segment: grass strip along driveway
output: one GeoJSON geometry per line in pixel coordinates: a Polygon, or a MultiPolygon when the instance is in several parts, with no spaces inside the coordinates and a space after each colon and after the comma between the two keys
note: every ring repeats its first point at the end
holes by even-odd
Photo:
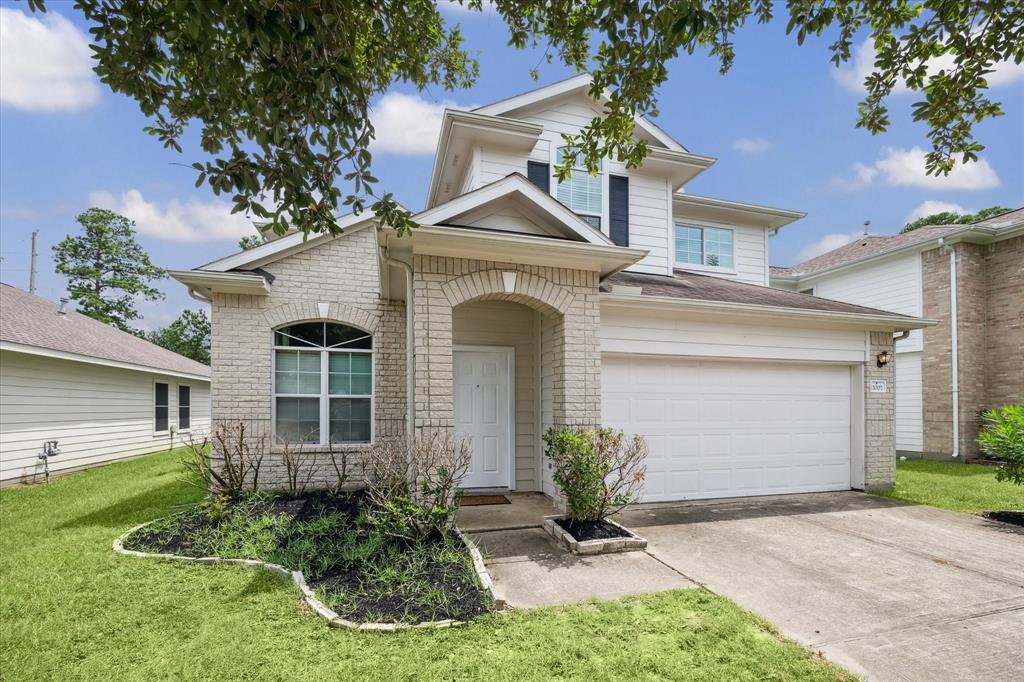
{"type": "Polygon", "coordinates": [[[923,460],[897,461],[896,481],[892,490],[882,495],[913,504],[921,504],[961,512],[977,514],[988,511],[1007,510],[1024,510],[1024,488],[1008,482],[997,482],[995,478],[995,467],[954,462],[923,460]]]}
{"type": "Polygon", "coordinates": [[[643,678],[719,680],[845,680],[853,678],[797,644],[779,637],[770,626],[723,598],[697,588],[621,600],[485,616],[462,628],[382,634],[330,629],[301,606],[299,593],[291,582],[262,570],[168,562],[115,555],[111,540],[129,528],[197,502],[201,493],[183,482],[174,452],[93,469],[43,486],[0,491],[0,666],[5,680],[310,679],[603,679],[643,678]]]}

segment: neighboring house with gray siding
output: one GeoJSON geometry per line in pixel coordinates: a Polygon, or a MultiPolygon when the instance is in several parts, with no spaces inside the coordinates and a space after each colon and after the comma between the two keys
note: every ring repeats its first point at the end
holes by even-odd
{"type": "MultiPolygon", "coordinates": [[[[419,226],[403,238],[368,214],[339,218],[339,236],[288,234],[264,245],[171,275],[211,303],[213,421],[264,424],[272,449],[260,481],[282,484],[281,441],[302,441],[311,457],[342,449],[356,459],[375,440],[442,428],[473,437],[472,463],[463,486],[473,489],[555,492],[541,437],[549,426],[609,426],[644,435],[650,447],[643,500],[656,501],[888,487],[894,478],[892,365],[879,365],[877,357],[893,350],[893,335],[929,325],[921,318],[769,288],[768,237],[803,213],[686,193],[683,187],[715,161],[691,152],[650,120],[637,118],[635,132],[652,150],[639,169],[605,158],[596,177],[579,170],[562,183],[554,175],[565,133],[574,133],[600,113],[603,105],[589,98],[590,77],[582,75],[467,112],[446,110],[424,207],[413,215],[419,226]]],[[[324,456],[317,461],[317,484],[331,483],[332,467],[324,456]]]]}
{"type": "Polygon", "coordinates": [[[896,450],[910,455],[965,458],[977,455],[978,412],[1003,404],[1024,402],[1024,209],[1018,209],[969,225],[930,226],[895,236],[868,235],[793,267],[771,269],[771,286],[937,320],[938,326],[914,331],[896,343],[896,450]],[[955,308],[955,335],[951,322],[955,308]],[[955,275],[956,287],[949,286],[955,275]]]}
{"type": "Polygon", "coordinates": [[[0,486],[42,480],[43,464],[38,456],[45,441],[57,440],[60,454],[49,460],[50,474],[61,474],[180,445],[189,433],[206,433],[210,420],[210,368],[74,311],[62,311],[58,304],[0,283],[0,486]]]}

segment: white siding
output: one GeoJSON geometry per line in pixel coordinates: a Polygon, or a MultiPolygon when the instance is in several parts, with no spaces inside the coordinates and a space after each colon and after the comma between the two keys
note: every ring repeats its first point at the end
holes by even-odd
{"type": "Polygon", "coordinates": [[[922,360],[922,351],[898,353],[894,362],[895,380],[895,429],[896,449],[902,451],[923,452],[923,413],[921,364],[922,360]]]}
{"type": "Polygon", "coordinates": [[[601,312],[601,349],[603,353],[625,353],[720,358],[764,359],[857,363],[865,361],[865,335],[864,331],[813,327],[803,328],[789,324],[757,324],[682,317],[676,314],[604,306],[601,312]]]}
{"type": "MultiPolygon", "coordinates": [[[[191,386],[191,409],[192,431],[208,431],[210,416],[209,382],[181,379],[154,373],[135,371],[0,350],[0,482],[13,483],[20,478],[43,474],[38,457],[43,441],[57,439],[62,453],[50,461],[51,472],[77,469],[167,448],[172,444],[169,434],[154,435],[154,381],[169,383],[170,424],[177,425],[177,385],[184,384],[191,386]]],[[[175,436],[174,447],[182,445],[182,436],[175,436]]]]}
{"type": "MultiPolygon", "coordinates": [[[[801,283],[800,288],[806,288],[813,284],[816,296],[919,317],[922,313],[920,254],[914,253],[889,259],[820,278],[806,280],[808,284],[801,283]]],[[[896,343],[897,352],[922,351],[922,330],[913,330],[908,339],[896,343]]]]}
{"type": "MultiPolygon", "coordinates": [[[[629,177],[630,246],[647,250],[650,254],[629,270],[667,275],[671,271],[669,240],[671,221],[671,190],[665,178],[649,173],[626,169],[623,164],[607,159],[603,168],[603,208],[602,229],[608,233],[608,174],[614,174],[629,177]]],[[[575,134],[601,112],[578,98],[555,103],[546,103],[541,109],[516,114],[516,118],[545,126],[542,136],[528,156],[498,148],[481,148],[479,154],[479,168],[467,173],[467,179],[477,188],[501,179],[512,173],[527,174],[527,160],[533,160],[549,164],[553,170],[555,160],[554,151],[562,142],[561,134],[575,134]]],[[[550,189],[555,192],[556,182],[552,176],[550,189]]]]}
{"type": "Polygon", "coordinates": [[[514,365],[515,411],[514,443],[515,453],[515,477],[517,490],[536,490],[537,446],[539,435],[537,431],[537,410],[539,405],[537,385],[538,375],[536,360],[536,324],[537,312],[523,305],[506,302],[475,302],[455,308],[453,312],[453,344],[511,346],[515,349],[514,365]]]}
{"type": "MultiPolygon", "coordinates": [[[[920,254],[916,252],[887,259],[819,278],[813,278],[799,285],[800,290],[813,285],[817,296],[919,317],[922,313],[922,299],[920,254]]],[[[921,387],[921,353],[923,349],[923,330],[913,330],[907,339],[896,342],[895,374],[895,425],[897,449],[915,452],[923,451],[923,425],[921,387]]]]}

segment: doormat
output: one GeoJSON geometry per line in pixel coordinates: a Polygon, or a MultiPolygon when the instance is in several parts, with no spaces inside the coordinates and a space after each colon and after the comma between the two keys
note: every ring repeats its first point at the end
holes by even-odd
{"type": "Polygon", "coordinates": [[[479,506],[494,505],[509,504],[510,500],[506,497],[502,495],[466,495],[459,499],[459,506],[479,506]]]}

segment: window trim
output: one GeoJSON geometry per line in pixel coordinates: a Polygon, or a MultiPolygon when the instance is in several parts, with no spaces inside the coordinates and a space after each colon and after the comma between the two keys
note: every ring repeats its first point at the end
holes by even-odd
{"type": "Polygon", "coordinates": [[[151,412],[152,424],[152,432],[153,436],[160,436],[169,435],[174,424],[171,419],[171,390],[172,382],[165,380],[160,380],[154,377],[151,383],[152,408],[151,412]],[[156,387],[160,384],[167,386],[167,401],[166,405],[167,411],[167,428],[162,430],[157,429],[156,409],[158,406],[157,402],[156,387]]]}
{"type": "MultiPolygon", "coordinates": [[[[563,205],[587,223],[585,216],[596,217],[599,221],[599,227],[589,226],[605,235],[609,234],[608,215],[608,183],[609,171],[605,168],[606,160],[602,159],[601,168],[597,176],[601,185],[601,212],[578,211],[564,204],[563,205]]],[[[555,173],[555,169],[558,163],[558,150],[570,146],[553,141],[549,146],[549,194],[557,201],[561,202],[558,198],[557,194],[559,183],[555,173]]]]}
{"type": "Polygon", "coordinates": [[[192,415],[192,404],[191,400],[192,394],[191,390],[192,386],[188,383],[178,383],[176,387],[176,409],[177,418],[176,420],[177,432],[182,433],[187,433],[191,431],[192,415]],[[181,411],[182,407],[181,398],[181,391],[182,387],[188,389],[189,397],[188,409],[189,427],[181,427],[181,411]]]}
{"type": "Polygon", "coordinates": [[[347,398],[370,399],[370,439],[365,441],[335,442],[336,447],[365,447],[373,444],[376,439],[376,343],[369,349],[348,348],[342,347],[280,346],[275,343],[277,333],[283,328],[295,325],[321,322],[340,324],[362,331],[373,340],[375,335],[361,327],[339,320],[320,319],[316,320],[293,321],[274,327],[271,331],[271,432],[274,446],[279,445],[277,430],[277,398],[311,398],[316,397],[319,401],[319,423],[320,437],[319,442],[302,444],[311,447],[329,447],[330,443],[329,411],[331,398],[347,398]],[[320,393],[315,396],[310,394],[277,393],[276,388],[276,359],[277,351],[288,351],[320,354],[320,393]],[[360,394],[330,394],[329,389],[329,353],[360,353],[369,355],[371,360],[370,373],[370,390],[368,395],[360,394]]]}
{"type": "Polygon", "coordinates": [[[671,235],[672,253],[672,259],[674,267],[686,270],[725,274],[737,274],[736,263],[736,232],[734,228],[712,224],[673,220],[671,235]],[[706,252],[704,230],[709,229],[721,230],[730,232],[732,236],[732,266],[713,266],[702,263],[696,264],[677,260],[675,244],[676,239],[675,232],[680,227],[687,227],[701,229],[702,233],[701,241],[702,255],[702,261],[706,252]]]}

